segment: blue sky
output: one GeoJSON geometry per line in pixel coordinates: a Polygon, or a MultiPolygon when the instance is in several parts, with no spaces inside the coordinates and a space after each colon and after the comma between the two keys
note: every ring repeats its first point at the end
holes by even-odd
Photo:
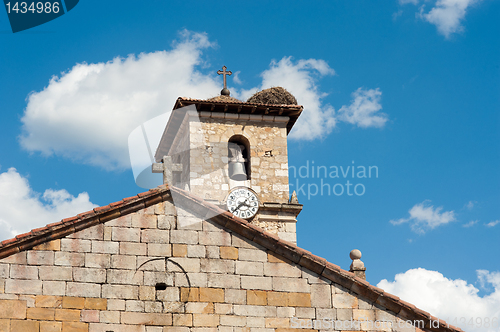
{"type": "MultiPolygon", "coordinates": [[[[234,74],[227,80],[233,96],[243,98],[257,90],[279,84],[292,92],[305,109],[289,140],[289,163],[297,169],[307,164],[328,167],[377,166],[378,178],[325,178],[323,182],[362,184],[364,195],[312,195],[321,178],[290,178],[295,187],[297,180],[311,190],[297,193],[304,208],[298,223],[298,245],[348,270],[350,249],[361,249],[369,283],[377,284],[446,319],[446,315],[500,315],[500,221],[500,47],[499,0],[448,0],[338,1],[301,4],[281,1],[213,4],[208,2],[154,1],[98,1],[86,0],[60,18],[24,32],[12,34],[5,12],[0,14],[0,135],[1,139],[0,160],[0,235],[5,239],[17,231],[25,231],[99,205],[105,205],[145,190],[136,186],[128,162],[126,137],[130,131],[142,122],[171,109],[177,96],[205,98],[217,95],[223,81],[215,72],[225,64],[234,74]],[[461,303],[475,303],[479,311],[462,313],[461,303]],[[449,300],[448,310],[434,306],[441,295],[449,300]]],[[[477,326],[463,328],[480,330],[477,326]]]]}

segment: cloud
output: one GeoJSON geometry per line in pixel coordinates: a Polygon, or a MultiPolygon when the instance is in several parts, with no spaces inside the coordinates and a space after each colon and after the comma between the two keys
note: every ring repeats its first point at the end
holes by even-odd
{"type": "Polygon", "coordinates": [[[478,295],[479,289],[463,280],[459,279],[448,279],[439,272],[418,268],[409,270],[404,273],[396,275],[394,281],[390,282],[385,279],[379,282],[377,286],[424,310],[437,317],[443,319],[452,325],[458,326],[467,331],[485,332],[495,330],[491,325],[491,319],[500,315],[500,272],[491,272],[484,270],[477,270],[478,280],[484,286],[489,286],[493,289],[491,293],[483,296],[478,295]],[[489,320],[489,328],[484,327],[486,316],[489,320]],[[470,319],[474,320],[474,326],[469,325],[470,319]],[[475,320],[481,318],[481,327],[479,321],[475,320]]]}
{"type": "Polygon", "coordinates": [[[241,85],[243,83],[241,79],[240,80],[239,76],[241,73],[241,71],[236,71],[236,72],[232,74],[232,76],[233,82],[234,82],[239,85],[241,85]]]}
{"type": "Polygon", "coordinates": [[[293,139],[302,139],[311,140],[323,137],[329,133],[336,124],[335,113],[334,109],[329,105],[323,105],[322,98],[326,97],[325,93],[320,92],[317,81],[318,77],[322,77],[335,74],[335,71],[323,60],[313,59],[293,61],[291,57],[285,57],[278,61],[273,60],[270,65],[270,68],[261,73],[262,83],[259,87],[240,91],[239,96],[244,101],[257,91],[276,86],[282,86],[295,96],[299,103],[304,106],[304,110],[289,136],[293,139]]]}
{"type": "Polygon", "coordinates": [[[29,231],[32,229],[40,227],[97,207],[98,206],[90,202],[89,195],[85,192],[79,194],[76,198],[63,189],[59,190],[48,189],[42,194],[33,191],[29,185],[28,180],[20,175],[15,168],[11,168],[6,172],[0,173],[0,198],[2,202],[0,205],[0,241],[4,240],[29,231]]]}
{"type": "Polygon", "coordinates": [[[362,88],[358,88],[355,92],[352,93],[353,101],[349,106],[342,106],[338,112],[340,120],[356,125],[361,128],[376,127],[383,127],[388,120],[387,114],[378,112],[383,108],[381,107],[380,100],[382,93],[379,89],[372,89],[366,90],[362,88]]]}
{"type": "Polygon", "coordinates": [[[23,130],[20,141],[22,147],[31,152],[41,152],[44,156],[56,155],[65,157],[74,161],[101,167],[108,170],[130,168],[129,161],[127,139],[131,131],[142,123],[154,117],[170,111],[177,97],[186,96],[197,98],[208,98],[219,94],[221,84],[217,75],[206,75],[197,70],[197,66],[202,65],[202,50],[213,46],[205,34],[183,31],[179,42],[174,43],[172,50],[131,55],[126,58],[117,57],[105,63],[88,64],[82,62],[59,76],[54,76],[42,91],[30,94],[25,112],[22,118],[23,130]]]}
{"type": "Polygon", "coordinates": [[[479,220],[474,220],[476,221],[471,221],[463,225],[463,227],[467,228],[471,227],[479,222],[479,220]]]}
{"type": "Polygon", "coordinates": [[[500,220],[495,220],[497,221],[492,221],[484,225],[487,227],[493,227],[500,223],[500,220]]]}
{"type": "Polygon", "coordinates": [[[423,13],[423,7],[419,16],[430,23],[435,25],[440,33],[447,38],[449,38],[451,34],[463,31],[463,27],[461,23],[465,17],[467,9],[472,5],[480,1],[478,0],[438,0],[433,8],[427,13],[423,13]]]}
{"type": "Polygon", "coordinates": [[[463,207],[470,211],[471,210],[472,210],[477,202],[478,201],[470,201],[463,207]]]}
{"type": "Polygon", "coordinates": [[[403,218],[396,220],[391,220],[390,223],[394,225],[399,225],[405,223],[410,223],[411,229],[416,233],[423,234],[427,231],[456,220],[454,211],[449,211],[441,212],[443,207],[434,208],[434,206],[428,204],[431,202],[427,200],[423,202],[415,205],[409,210],[410,218],[403,218]]]}
{"type": "MultiPolygon", "coordinates": [[[[427,12],[425,12],[425,4],[421,6],[419,12],[417,12],[416,16],[436,26],[439,33],[445,36],[445,38],[449,38],[452,34],[462,32],[464,28],[462,24],[468,9],[473,5],[481,1],[482,0],[437,0],[432,8],[427,12]]],[[[399,0],[399,4],[402,5],[409,4],[418,5],[420,1],[418,0],[399,0]]]]}

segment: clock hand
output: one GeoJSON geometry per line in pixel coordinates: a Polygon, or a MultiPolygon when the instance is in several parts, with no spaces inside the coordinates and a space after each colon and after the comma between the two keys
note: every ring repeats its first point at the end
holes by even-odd
{"type": "Polygon", "coordinates": [[[245,205],[245,202],[243,202],[239,204],[236,209],[235,208],[232,212],[234,215],[234,212],[238,210],[241,206],[245,205]]]}

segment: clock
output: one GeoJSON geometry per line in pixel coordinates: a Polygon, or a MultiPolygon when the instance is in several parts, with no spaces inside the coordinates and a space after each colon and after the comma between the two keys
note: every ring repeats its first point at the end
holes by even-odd
{"type": "Polygon", "coordinates": [[[235,187],[229,194],[227,200],[227,206],[228,210],[236,216],[245,219],[249,219],[256,215],[259,208],[259,203],[258,199],[256,195],[251,189],[244,187],[235,187]]]}

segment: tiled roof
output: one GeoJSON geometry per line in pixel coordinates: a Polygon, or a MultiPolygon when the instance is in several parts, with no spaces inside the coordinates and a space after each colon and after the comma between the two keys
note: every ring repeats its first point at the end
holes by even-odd
{"type": "Polygon", "coordinates": [[[159,203],[171,197],[171,193],[180,195],[185,199],[183,204],[192,205],[196,210],[205,209],[217,216],[210,218],[223,227],[236,233],[317,274],[348,289],[354,293],[393,312],[402,318],[413,321],[418,320],[425,321],[425,330],[445,332],[458,332],[463,330],[452,326],[407,302],[372,285],[348,271],[342,269],[336,265],[272,234],[238,217],[179,188],[163,185],[156,188],[105,206],[94,209],[32,231],[1,242],[0,247],[0,259],[4,258],[21,251],[28,250],[40,244],[61,238],[92,226],[112,220],[159,203]],[[430,325],[431,321],[439,321],[439,329],[430,325]]]}

